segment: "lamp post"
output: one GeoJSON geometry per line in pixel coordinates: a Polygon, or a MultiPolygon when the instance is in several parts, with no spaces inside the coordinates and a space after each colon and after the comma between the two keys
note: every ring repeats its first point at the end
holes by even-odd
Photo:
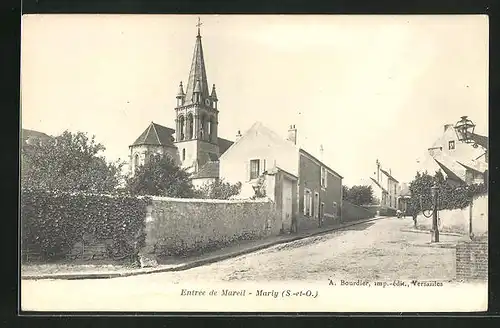
{"type": "Polygon", "coordinates": [[[438,215],[438,205],[439,187],[436,181],[431,188],[432,204],[431,209],[424,209],[422,203],[422,197],[420,197],[420,206],[424,217],[429,218],[432,216],[432,220],[431,237],[431,242],[439,242],[439,238],[438,215]]]}
{"type": "Polygon", "coordinates": [[[436,182],[435,183],[431,188],[431,192],[433,200],[433,208],[432,212],[433,218],[432,225],[431,238],[431,242],[439,242],[439,237],[438,216],[438,202],[439,188],[436,182]]]}

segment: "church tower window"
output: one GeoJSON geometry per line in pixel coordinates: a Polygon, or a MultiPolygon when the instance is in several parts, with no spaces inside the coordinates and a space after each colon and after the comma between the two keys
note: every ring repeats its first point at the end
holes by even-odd
{"type": "Polygon", "coordinates": [[[184,118],[185,117],[181,116],[179,118],[179,128],[178,126],[179,132],[179,137],[180,141],[184,140],[185,134],[184,136],[185,125],[184,118]]]}
{"type": "Polygon", "coordinates": [[[136,169],[139,165],[139,155],[137,154],[135,155],[134,164],[134,165],[136,169]]]}
{"type": "Polygon", "coordinates": [[[191,114],[188,115],[187,126],[187,139],[193,139],[193,115],[191,114]]]}

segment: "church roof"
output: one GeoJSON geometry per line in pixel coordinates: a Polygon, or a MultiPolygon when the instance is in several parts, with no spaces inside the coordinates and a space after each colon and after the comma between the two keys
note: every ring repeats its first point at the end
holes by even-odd
{"type": "Polygon", "coordinates": [[[220,155],[221,155],[228,150],[227,149],[235,142],[222,138],[219,137],[218,139],[219,151],[220,155]]]}
{"type": "Polygon", "coordinates": [[[132,146],[141,145],[155,145],[170,146],[174,146],[173,144],[174,138],[173,140],[172,134],[176,131],[172,129],[152,122],[147,129],[142,133],[132,145],[132,146]]]}
{"type": "Polygon", "coordinates": [[[217,161],[209,161],[203,165],[197,173],[193,175],[193,178],[218,178],[219,176],[219,162],[217,161]]]}
{"type": "Polygon", "coordinates": [[[202,101],[210,97],[205,66],[202,44],[201,38],[201,34],[197,34],[196,40],[189,77],[187,83],[184,105],[192,104],[193,94],[195,91],[195,87],[198,87],[201,93],[201,97],[202,101]]]}

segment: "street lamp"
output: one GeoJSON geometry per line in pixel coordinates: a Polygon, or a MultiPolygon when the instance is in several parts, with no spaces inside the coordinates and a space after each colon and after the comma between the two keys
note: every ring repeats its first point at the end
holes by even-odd
{"type": "Polygon", "coordinates": [[[468,116],[462,116],[460,121],[458,121],[454,127],[455,130],[459,141],[470,144],[471,143],[475,144],[472,146],[477,147],[477,145],[473,137],[474,135],[475,124],[469,119],[468,120],[468,116]]]}
{"type": "Polygon", "coordinates": [[[439,238],[438,215],[438,207],[439,187],[436,181],[431,188],[432,204],[432,209],[423,209],[421,197],[420,198],[420,205],[422,210],[422,214],[427,218],[433,217],[432,223],[431,234],[431,242],[439,242],[439,238]]]}

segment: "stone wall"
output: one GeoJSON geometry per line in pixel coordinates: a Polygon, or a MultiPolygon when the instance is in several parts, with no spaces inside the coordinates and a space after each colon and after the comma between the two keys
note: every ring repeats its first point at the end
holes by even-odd
{"type": "Polygon", "coordinates": [[[358,206],[344,200],[343,202],[342,209],[342,221],[345,222],[359,220],[364,219],[373,218],[374,216],[373,212],[370,211],[364,208],[365,207],[358,206]]]}
{"type": "Polygon", "coordinates": [[[242,240],[261,239],[271,235],[278,235],[280,218],[279,213],[276,209],[274,203],[267,200],[205,200],[164,198],[154,197],[151,208],[151,216],[147,225],[147,248],[156,245],[155,251],[158,256],[180,256],[201,253],[206,250],[217,249],[242,240]]]}
{"type": "MultiPolygon", "coordinates": [[[[469,234],[469,223],[471,214],[472,214],[472,231],[475,236],[479,237],[487,234],[488,230],[488,195],[482,195],[474,199],[471,213],[471,208],[467,207],[463,209],[447,210],[440,210],[438,216],[439,230],[443,232],[448,232],[464,234],[469,234]]],[[[417,216],[417,228],[424,230],[430,230],[432,226],[432,217],[426,218],[421,214],[417,216]]]]}
{"type": "Polygon", "coordinates": [[[460,280],[473,280],[478,279],[483,280],[487,280],[488,276],[488,244],[487,237],[475,240],[458,242],[456,249],[456,278],[460,280]]]}

